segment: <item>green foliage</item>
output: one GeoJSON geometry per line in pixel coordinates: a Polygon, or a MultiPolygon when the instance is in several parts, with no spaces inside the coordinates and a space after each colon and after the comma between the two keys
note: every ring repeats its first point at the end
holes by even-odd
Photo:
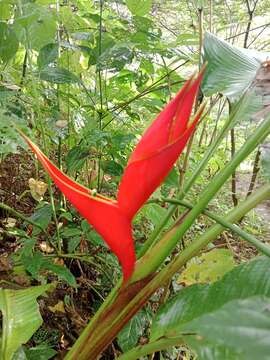
{"type": "MultiPolygon", "coordinates": [[[[204,46],[204,59],[208,64],[202,86],[205,95],[209,96],[217,92],[219,92],[233,100],[240,97],[243,92],[250,86],[255,77],[257,71],[260,66],[261,62],[254,54],[247,51],[247,50],[235,47],[224,41],[209,33],[206,32],[204,46]]],[[[265,55],[266,60],[267,55],[265,55]]]]}
{"type": "Polygon", "coordinates": [[[37,60],[37,64],[40,69],[45,67],[52,63],[57,59],[58,53],[58,46],[56,43],[52,43],[46,45],[40,49],[39,54],[37,60]]]}
{"type": "Polygon", "coordinates": [[[19,44],[15,34],[11,26],[6,24],[5,22],[0,22],[0,59],[4,62],[6,62],[10,60],[16,54],[18,47],[19,44]]]}
{"type": "Polygon", "coordinates": [[[143,16],[147,14],[150,11],[152,3],[152,0],[126,0],[126,5],[127,3],[128,8],[132,13],[133,14],[139,16],[143,16]]]}
{"type": "Polygon", "coordinates": [[[144,334],[146,326],[149,322],[151,319],[149,312],[146,310],[142,310],[136,314],[129,322],[120,332],[118,335],[117,339],[118,345],[119,345],[123,352],[125,352],[133,348],[137,343],[140,337],[144,334]]]}
{"type": "MultiPolygon", "coordinates": [[[[181,87],[184,80],[198,67],[200,50],[199,15],[201,8],[204,12],[203,29],[212,29],[219,37],[209,33],[205,34],[203,57],[208,62],[202,88],[204,96],[212,96],[207,115],[199,125],[194,137],[191,150],[179,160],[154,198],[177,197],[182,190],[195,207],[202,191],[213,177],[226,167],[231,157],[230,144],[226,137],[230,128],[236,128],[236,150],[252,135],[257,126],[252,116],[264,107],[268,96],[257,96],[254,80],[261,63],[268,58],[268,54],[242,48],[247,19],[246,3],[237,1],[225,6],[222,2],[216,3],[211,12],[207,1],[188,2],[143,0],[92,1],[62,2],[59,7],[49,0],[15,2],[11,0],[0,1],[0,161],[26,147],[10,123],[14,122],[30,136],[54,162],[80,183],[113,198],[131,152],[143,131],[156,115],[181,87]],[[196,179],[194,186],[186,192],[186,186],[195,173],[196,179]],[[232,102],[228,121],[228,106],[223,106],[225,96],[232,102]],[[206,161],[196,175],[202,157],[206,161]],[[217,92],[224,96],[215,104],[217,92]]],[[[259,260],[243,265],[228,273],[234,265],[231,253],[223,248],[193,258],[178,280],[186,284],[216,282],[210,285],[197,284],[182,290],[160,310],[152,328],[152,340],[169,337],[174,334],[197,333],[193,336],[182,335],[189,346],[196,351],[200,359],[232,359],[266,358],[266,345],[269,340],[268,303],[269,261],[259,260]]],[[[28,212],[33,200],[19,194],[15,183],[14,190],[14,204],[27,212],[26,219],[18,220],[18,228],[10,230],[0,227],[0,241],[17,250],[12,257],[18,268],[25,272],[29,281],[35,283],[45,283],[57,277],[62,291],[68,286],[81,288],[81,282],[76,282],[74,266],[80,266],[80,275],[91,288],[89,308],[95,311],[120,275],[119,265],[102,239],[86,221],[82,220],[53,186],[38,207],[28,212]],[[32,229],[27,220],[36,222],[32,229]]],[[[156,203],[148,203],[134,221],[136,250],[142,247],[144,242],[153,233],[158,241],[160,235],[184,214],[182,207],[171,213],[171,206],[162,207],[156,203]],[[158,229],[168,214],[170,218],[158,234],[158,229]]],[[[148,337],[149,313],[142,309],[123,329],[116,338],[122,351],[128,351],[140,342],[140,337],[148,337]]],[[[55,353],[44,340],[35,347],[20,347],[13,359],[50,359],[55,353]]],[[[181,252],[193,245],[193,237],[203,233],[211,222],[200,216],[181,241],[181,252]]],[[[210,204],[211,211],[221,213],[231,207],[229,187],[225,186],[210,204]]],[[[260,28],[249,33],[250,48],[266,49],[269,41],[259,34],[260,28]]],[[[262,167],[265,180],[270,179],[269,154],[267,146],[262,147],[262,167]]],[[[258,18],[266,20],[267,6],[265,1],[260,1],[255,11],[258,18]]],[[[158,290],[148,304],[155,310],[163,300],[158,290]]],[[[33,159],[28,170],[37,177],[44,175],[33,159]]],[[[179,256],[180,238],[171,258],[167,255],[164,265],[179,256]]],[[[160,358],[178,356],[179,351],[175,348],[170,355],[159,354],[160,358]]],[[[241,248],[234,237],[236,252],[241,248]]],[[[88,308],[78,310],[89,314],[88,308]]],[[[253,225],[245,226],[252,232],[253,225]]]]}
{"type": "Polygon", "coordinates": [[[268,354],[267,350],[268,334],[270,328],[268,311],[270,294],[269,267],[270,261],[266,258],[259,258],[250,262],[237,266],[220,280],[210,285],[194,285],[182,290],[165,305],[161,308],[153,322],[151,333],[151,341],[155,341],[165,336],[169,338],[175,336],[183,335],[185,340],[197,351],[202,358],[209,359],[214,355],[217,360],[226,355],[225,359],[231,359],[233,354],[240,354],[239,358],[253,359],[255,353],[263,359],[267,359],[268,354]],[[193,333],[197,336],[184,335],[193,333]],[[261,337],[263,332],[265,336],[261,337]]]}
{"type": "Polygon", "coordinates": [[[48,68],[43,68],[39,73],[38,75],[40,78],[42,80],[58,84],[68,84],[75,83],[79,82],[79,80],[76,76],[66,69],[62,68],[52,67],[46,67],[48,68]]]}
{"type": "Polygon", "coordinates": [[[211,314],[204,315],[193,321],[186,327],[185,331],[196,332],[201,338],[196,341],[192,338],[191,343],[195,349],[198,349],[198,354],[201,359],[201,353],[208,351],[207,360],[210,354],[214,354],[216,359],[232,359],[237,357],[237,359],[253,359],[258,356],[262,359],[268,359],[269,355],[270,322],[269,311],[270,299],[259,296],[255,296],[247,299],[230,301],[211,314]],[[226,347],[227,353],[224,358],[224,354],[215,354],[215,351],[219,347],[226,347]],[[207,345],[204,345],[205,340],[207,345]]]}
{"type": "Polygon", "coordinates": [[[41,295],[50,288],[50,285],[43,285],[45,286],[40,286],[29,288],[25,290],[14,290],[0,289],[0,310],[2,311],[3,319],[2,331],[1,350],[0,354],[2,360],[12,360],[14,352],[23,344],[27,342],[42,323],[42,319],[40,315],[36,298],[41,295]]]}
{"type": "Polygon", "coordinates": [[[183,282],[186,285],[191,285],[195,283],[206,283],[213,282],[218,280],[229,271],[233,269],[234,265],[233,255],[231,251],[226,249],[215,249],[203,254],[199,257],[194,257],[191,262],[188,263],[186,269],[183,271],[178,280],[179,284],[183,282]]]}

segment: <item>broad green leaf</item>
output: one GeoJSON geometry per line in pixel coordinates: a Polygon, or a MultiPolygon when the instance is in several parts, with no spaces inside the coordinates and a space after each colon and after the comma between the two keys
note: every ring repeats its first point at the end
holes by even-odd
{"type": "Polygon", "coordinates": [[[102,238],[96,231],[93,230],[86,232],[87,240],[90,242],[95,246],[101,246],[106,248],[108,247],[107,245],[102,238]]]}
{"type": "Polygon", "coordinates": [[[191,46],[194,45],[198,45],[199,43],[199,38],[197,33],[185,33],[177,36],[177,43],[181,45],[191,46]]]}
{"type": "Polygon", "coordinates": [[[57,353],[54,349],[50,348],[47,344],[43,344],[45,345],[40,345],[33,348],[25,349],[25,351],[28,360],[48,360],[54,357],[57,353]]]}
{"type": "Polygon", "coordinates": [[[66,157],[66,161],[68,172],[72,172],[80,170],[89,156],[89,149],[79,145],[70,149],[66,157]]]}
{"type": "Polygon", "coordinates": [[[239,98],[242,93],[250,86],[255,77],[257,70],[261,65],[261,61],[257,55],[244,49],[238,48],[218,38],[212,34],[206,32],[204,43],[204,61],[207,61],[207,66],[202,85],[202,89],[205,95],[209,96],[215,93],[219,92],[231,99],[239,98]]]}
{"type": "Polygon", "coordinates": [[[80,82],[80,79],[75,75],[66,69],[58,67],[48,67],[46,68],[41,70],[38,74],[41,80],[42,80],[58,84],[65,84],[76,83],[80,82]]]}
{"type": "Polygon", "coordinates": [[[164,183],[170,186],[174,187],[178,187],[179,185],[179,179],[178,174],[175,168],[175,166],[170,172],[166,178],[165,177],[164,183]]]}
{"type": "Polygon", "coordinates": [[[104,172],[105,173],[112,176],[121,176],[123,172],[123,167],[118,163],[113,160],[109,160],[105,161],[102,161],[101,163],[101,167],[104,172]]]}
{"type": "Polygon", "coordinates": [[[146,310],[141,310],[140,312],[136,314],[120,332],[118,335],[117,340],[118,344],[122,350],[124,352],[128,351],[136,345],[139,339],[143,334],[146,326],[149,320],[149,315],[146,310]]]}
{"type": "MultiPolygon", "coordinates": [[[[153,203],[152,204],[150,203],[151,204],[146,204],[143,208],[141,212],[152,222],[154,226],[158,226],[159,225],[161,220],[166,214],[167,213],[167,209],[164,208],[157,204],[153,203]]],[[[170,220],[168,226],[173,223],[170,220]]]]}
{"type": "MultiPolygon", "coordinates": [[[[47,229],[47,228],[51,221],[52,217],[52,208],[50,204],[42,204],[42,206],[39,206],[32,216],[29,218],[39,224],[44,230],[47,229]]],[[[34,234],[38,234],[41,230],[40,229],[35,227],[34,230],[34,234]]]]}
{"type": "Polygon", "coordinates": [[[186,338],[189,348],[196,352],[199,360],[245,360],[245,355],[241,352],[233,350],[224,345],[219,345],[214,342],[209,341],[206,339],[204,339],[203,343],[198,341],[195,336],[188,336],[186,338]]]}
{"type": "Polygon", "coordinates": [[[257,295],[262,295],[270,297],[270,259],[266,258],[259,258],[249,262],[239,265],[229,272],[219,281],[210,285],[193,285],[184,289],[162,307],[158,313],[153,323],[151,333],[151,341],[159,338],[163,336],[172,336],[184,330],[187,324],[191,321],[203,315],[217,310],[228,302],[237,299],[245,299],[257,295]]]}
{"type": "Polygon", "coordinates": [[[67,282],[70,286],[75,287],[77,286],[76,280],[74,276],[70,271],[65,265],[57,265],[50,262],[46,262],[43,266],[44,268],[49,270],[56,274],[59,278],[67,282]]]}
{"type": "Polygon", "coordinates": [[[68,240],[68,253],[72,253],[75,252],[76,249],[79,245],[81,241],[81,237],[74,237],[69,239],[68,240]]]}
{"type": "Polygon", "coordinates": [[[29,255],[23,253],[21,257],[21,260],[26,271],[27,271],[31,274],[33,278],[38,279],[39,277],[39,272],[40,272],[45,260],[45,257],[39,252],[34,252],[34,253],[31,257],[30,253],[29,255]]]}
{"type": "Polygon", "coordinates": [[[68,268],[64,265],[60,265],[54,264],[51,260],[47,258],[40,252],[36,251],[32,256],[21,256],[21,260],[25,268],[35,279],[39,279],[40,272],[49,270],[55,274],[61,279],[67,282],[71,286],[76,286],[76,282],[75,278],[68,268]]]}
{"type": "Polygon", "coordinates": [[[263,360],[269,360],[270,338],[270,302],[269,298],[257,296],[248,299],[240,300],[236,300],[229,302],[212,313],[206,314],[192,321],[186,325],[184,331],[196,332],[198,345],[203,344],[205,340],[210,341],[216,345],[221,345],[232,350],[243,354],[245,360],[252,360],[256,358],[263,360]]]}
{"type": "Polygon", "coordinates": [[[29,288],[24,290],[18,290],[0,289],[0,309],[2,312],[3,317],[2,328],[2,337],[0,358],[3,360],[11,360],[16,350],[23,344],[27,342],[42,323],[42,319],[39,312],[38,305],[36,301],[37,297],[41,295],[51,287],[51,285],[46,285],[29,288]]]}
{"type": "Polygon", "coordinates": [[[17,51],[18,47],[19,44],[16,36],[10,25],[9,25],[4,22],[0,21],[0,58],[3,62],[7,62],[8,61],[14,57],[17,51]]]}
{"type": "Polygon", "coordinates": [[[23,4],[21,8],[22,15],[16,17],[14,22],[14,26],[16,30],[17,35],[21,41],[28,47],[38,50],[45,46],[46,44],[51,43],[55,40],[56,28],[56,23],[55,10],[51,8],[49,10],[48,6],[44,6],[28,2],[23,4]]]}
{"type": "Polygon", "coordinates": [[[225,275],[228,271],[232,270],[234,266],[234,262],[233,255],[231,251],[226,249],[215,249],[207,253],[205,253],[198,257],[193,258],[187,265],[186,269],[182,273],[179,277],[178,280],[179,283],[185,283],[185,285],[191,285],[197,283],[208,283],[213,282],[218,280],[225,275]]]}
{"type": "MultiPolygon", "coordinates": [[[[5,155],[11,153],[16,153],[17,151],[18,146],[24,146],[24,144],[23,140],[19,137],[18,138],[18,133],[11,124],[15,119],[13,118],[15,117],[8,116],[5,114],[4,109],[0,111],[0,153],[1,155],[5,155]]],[[[15,90],[14,93],[16,93],[15,90]]],[[[1,90],[0,93],[1,95],[1,90]]]]}
{"type": "Polygon", "coordinates": [[[57,59],[58,53],[58,45],[55,43],[51,43],[46,45],[40,49],[39,54],[37,60],[37,64],[40,69],[45,67],[52,63],[57,59]]]}
{"type": "Polygon", "coordinates": [[[128,8],[131,12],[133,15],[142,16],[146,15],[150,11],[152,4],[152,0],[126,0],[126,3],[128,8]]]}

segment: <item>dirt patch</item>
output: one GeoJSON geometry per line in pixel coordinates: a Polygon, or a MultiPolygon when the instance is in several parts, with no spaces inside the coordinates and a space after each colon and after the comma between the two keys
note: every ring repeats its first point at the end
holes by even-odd
{"type": "MultiPolygon", "coordinates": [[[[258,216],[262,223],[263,228],[262,231],[262,235],[261,239],[265,241],[270,242],[270,200],[266,200],[257,206],[254,210],[257,216],[258,216]]],[[[251,173],[238,173],[237,176],[237,195],[239,199],[240,200],[244,199],[247,193],[249,186],[251,177],[251,173]]],[[[258,181],[255,186],[255,188],[257,188],[261,186],[260,181],[258,181]]]]}

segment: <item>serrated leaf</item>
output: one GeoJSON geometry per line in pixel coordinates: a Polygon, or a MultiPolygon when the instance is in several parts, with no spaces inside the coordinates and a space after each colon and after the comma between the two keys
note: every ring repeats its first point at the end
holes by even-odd
{"type": "MultiPolygon", "coordinates": [[[[44,204],[43,206],[38,208],[30,218],[32,220],[40,225],[44,230],[47,228],[51,221],[52,217],[52,208],[50,204],[44,204]]],[[[34,234],[38,234],[41,230],[38,228],[34,227],[34,234]]]]}
{"type": "Polygon", "coordinates": [[[30,288],[23,290],[18,290],[0,289],[0,309],[3,315],[2,334],[1,349],[0,358],[3,360],[11,360],[16,350],[23,344],[27,342],[42,323],[42,319],[39,311],[37,302],[36,301],[37,297],[41,295],[50,288],[51,285],[45,285],[30,288]]]}
{"type": "Polygon", "coordinates": [[[128,8],[131,12],[133,15],[142,16],[146,15],[150,11],[152,4],[152,0],[126,0],[126,3],[128,8]]]}
{"type": "Polygon", "coordinates": [[[75,287],[77,286],[76,280],[74,276],[70,271],[65,265],[58,265],[50,263],[46,263],[44,266],[44,268],[49,270],[56,274],[59,278],[67,282],[70,286],[75,287]]]}
{"type": "MultiPolygon", "coordinates": [[[[153,203],[154,204],[146,204],[141,211],[153,224],[154,226],[158,226],[159,225],[162,218],[166,215],[167,211],[168,210],[164,208],[157,204],[153,203]]],[[[173,221],[169,220],[168,225],[169,226],[173,223],[171,222],[173,221]]]]}
{"type": "Polygon", "coordinates": [[[69,150],[66,157],[66,161],[68,172],[72,172],[80,170],[89,156],[89,149],[83,147],[83,146],[77,145],[79,146],[75,146],[69,150]]]}
{"type": "Polygon", "coordinates": [[[25,349],[26,357],[27,355],[27,360],[48,360],[54,357],[57,353],[54,349],[50,348],[47,344],[42,344],[33,348],[25,349]]]}

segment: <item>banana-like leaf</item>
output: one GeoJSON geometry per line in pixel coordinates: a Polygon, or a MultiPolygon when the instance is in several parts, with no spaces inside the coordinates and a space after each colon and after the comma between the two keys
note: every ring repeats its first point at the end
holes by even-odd
{"type": "Polygon", "coordinates": [[[236,267],[225,275],[221,280],[209,285],[205,285],[199,284],[188,287],[179,292],[176,296],[166,303],[158,312],[152,325],[151,334],[151,340],[153,341],[165,336],[169,336],[183,330],[187,323],[207,313],[211,313],[230,301],[238,299],[245,299],[257,295],[265,296],[270,298],[270,258],[261,257],[247,263],[242,264],[236,267]]]}
{"type": "Polygon", "coordinates": [[[51,285],[44,285],[30,288],[23,290],[0,289],[0,309],[2,312],[3,317],[2,326],[2,335],[0,353],[0,360],[11,360],[16,350],[23,344],[27,342],[42,323],[42,320],[36,299],[51,287],[51,285]]]}
{"type": "Polygon", "coordinates": [[[204,43],[204,61],[208,63],[202,85],[202,89],[205,95],[208,96],[218,92],[228,97],[232,101],[234,101],[240,97],[243,92],[251,86],[256,76],[257,71],[261,66],[263,61],[267,60],[269,53],[261,53],[233,46],[227,42],[220,39],[210,33],[206,33],[204,43]]]}

